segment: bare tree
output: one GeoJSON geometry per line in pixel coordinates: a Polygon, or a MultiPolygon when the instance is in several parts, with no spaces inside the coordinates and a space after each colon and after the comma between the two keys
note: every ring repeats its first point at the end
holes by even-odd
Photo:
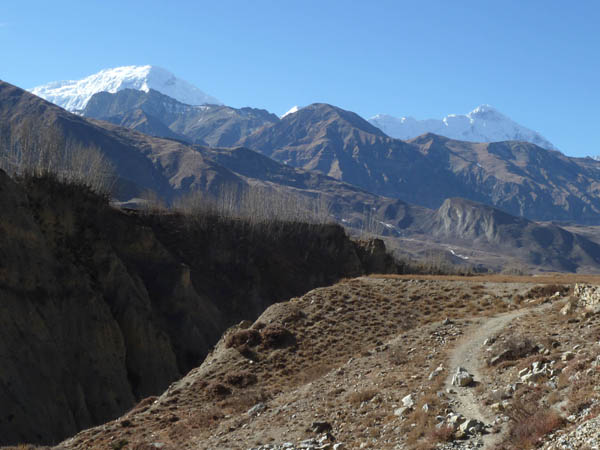
{"type": "Polygon", "coordinates": [[[52,175],[65,182],[83,184],[100,193],[109,193],[114,182],[114,169],[112,165],[106,158],[100,149],[92,146],[85,146],[73,140],[66,140],[56,127],[40,127],[31,120],[27,119],[16,125],[4,127],[0,132],[0,168],[6,171],[10,176],[43,176],[52,175]]]}

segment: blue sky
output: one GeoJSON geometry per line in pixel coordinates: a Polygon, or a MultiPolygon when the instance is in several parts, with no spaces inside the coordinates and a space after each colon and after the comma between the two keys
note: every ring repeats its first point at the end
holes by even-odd
{"type": "Polygon", "coordinates": [[[54,80],[82,78],[104,68],[136,64],[160,65],[229,105],[262,107],[280,115],[292,106],[324,101],[356,112],[366,118],[378,113],[420,118],[440,118],[450,113],[466,113],[480,104],[489,103],[518,122],[542,133],[566,154],[579,156],[600,154],[600,1],[425,1],[338,1],[334,0],[272,1],[138,1],[134,0],[38,1],[6,1],[0,12],[0,79],[28,88],[54,80]]]}

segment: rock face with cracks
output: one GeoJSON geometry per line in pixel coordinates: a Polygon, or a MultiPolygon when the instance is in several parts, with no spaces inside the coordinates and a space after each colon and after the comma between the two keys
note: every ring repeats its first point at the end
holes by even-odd
{"type": "Polygon", "coordinates": [[[78,186],[60,184],[51,178],[27,179],[17,183],[0,171],[0,307],[0,360],[0,444],[57,442],[81,429],[111,420],[132,407],[138,399],[161,393],[172,381],[199,365],[226,328],[245,318],[254,318],[273,303],[344,277],[361,274],[370,263],[364,258],[386,259],[381,254],[360,252],[337,225],[284,224],[254,225],[208,217],[192,221],[176,214],[147,215],[110,208],[106,200],[78,186]]]}

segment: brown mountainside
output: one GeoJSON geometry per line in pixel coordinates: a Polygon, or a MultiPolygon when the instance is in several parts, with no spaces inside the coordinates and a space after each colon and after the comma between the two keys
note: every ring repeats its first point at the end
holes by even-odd
{"type": "Polygon", "coordinates": [[[205,216],[199,221],[176,215],[146,215],[112,209],[105,200],[75,186],[64,185],[49,178],[14,183],[0,170],[0,205],[3,212],[0,228],[0,354],[0,445],[24,442],[55,442],[83,428],[109,420],[129,409],[138,399],[161,392],[166,386],[200,363],[225,329],[240,320],[256,318],[270,304],[300,294],[313,287],[330,284],[341,277],[353,276],[369,270],[380,271],[395,270],[395,266],[378,245],[361,249],[347,238],[341,226],[270,222],[260,225],[205,216]]]}
{"type": "Polygon", "coordinates": [[[313,169],[379,194],[432,208],[438,208],[447,197],[461,197],[499,207],[512,214],[535,220],[568,220],[584,223],[599,223],[600,201],[599,188],[600,162],[587,158],[573,158],[523,142],[472,143],[456,141],[432,134],[427,134],[409,141],[391,139],[356,114],[325,104],[313,104],[285,117],[277,123],[263,128],[241,140],[240,144],[263,153],[292,166],[313,169]]]}
{"type": "Polygon", "coordinates": [[[190,106],[179,102],[154,90],[147,92],[130,89],[126,89],[115,93],[101,92],[96,94],[90,99],[83,112],[83,116],[103,120],[140,131],[154,136],[179,138],[191,143],[214,146],[231,146],[241,139],[265,125],[277,122],[280,118],[264,110],[246,107],[239,109],[221,105],[190,106]]]}

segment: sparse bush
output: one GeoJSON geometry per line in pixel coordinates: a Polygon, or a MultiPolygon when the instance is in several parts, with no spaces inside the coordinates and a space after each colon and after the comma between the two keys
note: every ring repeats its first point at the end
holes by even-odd
{"type": "Polygon", "coordinates": [[[214,382],[209,384],[206,388],[207,393],[212,396],[217,397],[225,397],[231,394],[231,389],[226,386],[222,384],[217,382],[214,382]]]}
{"type": "Polygon", "coordinates": [[[377,394],[377,390],[373,389],[365,389],[365,390],[354,392],[348,395],[349,402],[355,406],[357,406],[364,402],[367,402],[373,399],[377,394]]]}
{"type": "Polygon", "coordinates": [[[275,325],[270,325],[264,328],[261,333],[262,340],[266,348],[280,348],[289,346],[295,344],[295,338],[293,334],[288,330],[284,328],[279,325],[273,324],[275,325]]]}
{"type": "Polygon", "coordinates": [[[559,428],[564,424],[564,419],[554,410],[550,408],[546,409],[540,409],[533,405],[526,407],[521,403],[516,409],[514,406],[508,414],[512,421],[512,425],[509,432],[509,441],[515,448],[522,449],[526,449],[533,448],[542,437],[559,428]]]}
{"type": "Polygon", "coordinates": [[[454,429],[452,425],[443,425],[440,427],[434,427],[430,434],[430,440],[434,443],[446,442],[450,442],[454,440],[455,434],[454,429]]]}
{"type": "Polygon", "coordinates": [[[405,364],[409,361],[408,360],[406,353],[401,348],[397,347],[390,350],[388,356],[388,360],[395,366],[400,366],[405,364]]]}
{"type": "Polygon", "coordinates": [[[225,382],[233,386],[240,388],[244,388],[251,385],[255,384],[257,381],[257,376],[247,371],[240,371],[242,372],[231,373],[225,376],[225,382]]]}
{"type": "Polygon", "coordinates": [[[525,295],[525,297],[530,299],[544,297],[549,297],[553,295],[558,292],[563,296],[567,295],[571,289],[570,286],[554,284],[548,284],[550,285],[536,286],[530,289],[525,295]]]}
{"type": "Polygon", "coordinates": [[[233,333],[228,336],[226,340],[226,346],[227,348],[247,346],[252,347],[260,344],[262,340],[260,332],[254,329],[245,329],[233,333]]]}

